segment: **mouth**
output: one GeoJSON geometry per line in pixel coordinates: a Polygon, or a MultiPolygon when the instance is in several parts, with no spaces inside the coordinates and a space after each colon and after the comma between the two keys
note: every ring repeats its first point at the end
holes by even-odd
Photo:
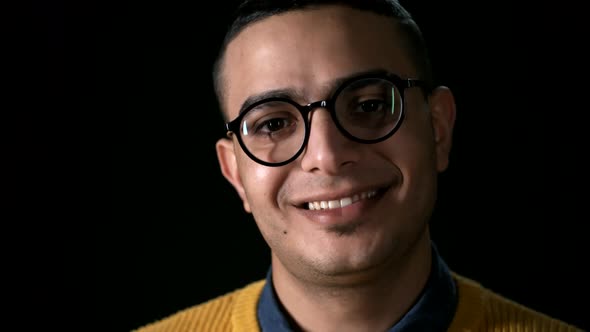
{"type": "Polygon", "coordinates": [[[363,200],[368,200],[373,199],[379,196],[385,192],[387,188],[380,188],[382,189],[371,190],[358,193],[351,196],[343,197],[331,200],[313,201],[303,203],[300,207],[302,209],[315,211],[318,210],[329,210],[343,208],[347,206],[363,200]]]}

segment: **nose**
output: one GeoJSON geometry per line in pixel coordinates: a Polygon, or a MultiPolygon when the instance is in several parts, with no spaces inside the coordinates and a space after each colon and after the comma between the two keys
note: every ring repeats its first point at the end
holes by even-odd
{"type": "Polygon", "coordinates": [[[325,108],[321,107],[316,109],[309,113],[310,128],[309,139],[301,158],[301,167],[306,171],[310,172],[323,173],[332,175],[338,173],[344,167],[348,167],[357,163],[360,159],[359,143],[354,142],[343,135],[338,128],[332,119],[329,111],[325,108]]]}

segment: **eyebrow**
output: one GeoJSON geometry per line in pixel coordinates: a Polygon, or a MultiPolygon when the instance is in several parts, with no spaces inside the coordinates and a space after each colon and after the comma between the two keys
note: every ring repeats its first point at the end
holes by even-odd
{"type": "MultiPolygon", "coordinates": [[[[294,89],[290,88],[284,88],[282,89],[275,89],[262,92],[248,97],[242,104],[240,108],[239,114],[243,113],[247,109],[253,104],[269,98],[284,98],[293,100],[300,99],[298,100],[304,99],[301,93],[294,89]]],[[[370,75],[383,75],[389,73],[387,70],[381,69],[373,69],[356,73],[338,78],[330,82],[326,85],[329,91],[333,91],[343,84],[345,82],[359,76],[370,75]]]]}
{"type": "Polygon", "coordinates": [[[250,96],[245,100],[240,108],[239,114],[241,114],[253,104],[265,99],[272,98],[300,99],[301,99],[301,93],[299,93],[294,89],[288,88],[283,89],[276,89],[267,91],[257,94],[250,96]]]}

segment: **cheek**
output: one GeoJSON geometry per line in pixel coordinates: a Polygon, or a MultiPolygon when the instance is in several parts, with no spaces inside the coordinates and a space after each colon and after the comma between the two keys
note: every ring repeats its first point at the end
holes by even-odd
{"type": "Polygon", "coordinates": [[[401,220],[407,220],[410,225],[416,221],[424,221],[428,219],[432,210],[436,198],[437,176],[436,157],[431,130],[425,125],[420,124],[405,127],[396,133],[397,137],[393,138],[389,143],[388,162],[392,163],[401,177],[401,184],[393,198],[397,205],[412,207],[399,212],[401,220]]]}
{"type": "Polygon", "coordinates": [[[417,115],[405,122],[399,130],[387,143],[386,150],[382,150],[389,160],[400,169],[405,180],[418,180],[411,178],[425,176],[429,173],[436,174],[436,157],[434,139],[429,117],[427,113],[417,115]]]}
{"type": "Polygon", "coordinates": [[[245,195],[251,212],[258,227],[263,237],[274,247],[277,240],[284,231],[284,216],[281,211],[279,194],[285,182],[286,173],[285,166],[281,167],[268,167],[260,165],[253,161],[249,160],[241,164],[240,168],[245,195]]]}
{"type": "Polygon", "coordinates": [[[270,204],[275,204],[277,193],[280,187],[282,177],[280,175],[280,168],[268,167],[259,164],[253,161],[244,155],[240,161],[240,173],[242,182],[247,199],[252,209],[254,210],[261,207],[266,208],[270,204]]]}
{"type": "Polygon", "coordinates": [[[420,160],[427,159],[433,161],[434,153],[434,135],[430,115],[427,108],[417,108],[407,115],[407,118],[399,133],[400,139],[404,140],[400,146],[405,150],[404,153],[411,155],[415,158],[420,160]]]}

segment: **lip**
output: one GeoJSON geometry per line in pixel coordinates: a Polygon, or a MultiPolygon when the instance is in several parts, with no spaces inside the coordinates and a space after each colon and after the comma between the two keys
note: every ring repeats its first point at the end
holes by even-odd
{"type": "Polygon", "coordinates": [[[296,211],[312,222],[325,226],[341,226],[362,223],[363,217],[366,217],[368,212],[380,203],[379,202],[387,195],[392,186],[373,187],[361,190],[350,191],[338,193],[333,193],[329,195],[318,195],[308,199],[311,201],[326,201],[339,199],[345,197],[349,197],[363,192],[376,191],[376,194],[372,197],[359,200],[349,205],[332,209],[310,210],[305,207],[309,201],[303,202],[296,206],[296,211]]]}

